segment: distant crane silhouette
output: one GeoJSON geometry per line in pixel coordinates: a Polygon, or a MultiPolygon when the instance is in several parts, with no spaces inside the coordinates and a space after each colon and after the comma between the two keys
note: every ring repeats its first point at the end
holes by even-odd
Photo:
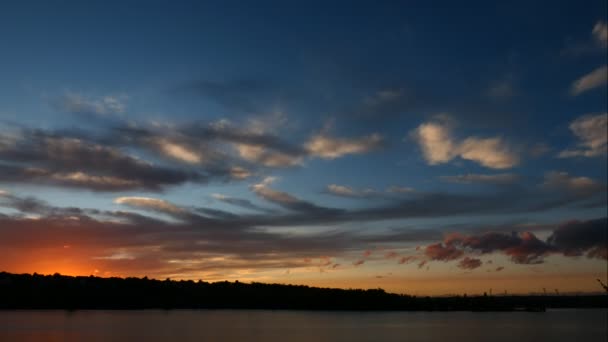
{"type": "Polygon", "coordinates": [[[604,289],[607,293],[608,291],[608,285],[604,284],[600,279],[597,279],[597,280],[604,289]]]}

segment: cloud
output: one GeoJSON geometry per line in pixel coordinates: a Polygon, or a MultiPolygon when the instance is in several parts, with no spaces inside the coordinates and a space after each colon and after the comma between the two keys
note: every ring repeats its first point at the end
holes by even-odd
{"type": "Polygon", "coordinates": [[[326,192],[328,193],[337,196],[351,198],[366,198],[377,197],[382,195],[382,193],[372,189],[366,189],[360,190],[356,189],[346,186],[334,184],[327,185],[326,192]]]}
{"type": "Polygon", "coordinates": [[[311,137],[309,141],[305,144],[305,148],[311,156],[318,157],[325,159],[335,159],[346,155],[355,154],[363,154],[379,148],[383,142],[382,136],[378,134],[373,134],[357,138],[336,138],[323,134],[319,134],[311,137]]]}
{"type": "Polygon", "coordinates": [[[327,186],[327,191],[332,194],[339,196],[350,197],[357,197],[357,193],[351,188],[350,187],[333,184],[327,186]]]}
{"type": "Polygon", "coordinates": [[[152,164],[127,154],[121,149],[102,145],[78,138],[61,137],[42,131],[24,131],[11,144],[7,144],[0,148],[0,182],[7,182],[36,183],[84,188],[96,191],[120,191],[138,189],[159,190],[165,186],[180,184],[189,181],[207,181],[207,177],[196,172],[185,170],[179,170],[152,164]]]}
{"type": "Polygon", "coordinates": [[[365,262],[365,260],[361,259],[359,260],[358,260],[354,262],[353,263],[354,266],[356,267],[364,264],[365,262]]]}
{"type": "Polygon", "coordinates": [[[608,66],[605,65],[598,68],[583,76],[574,82],[571,87],[571,94],[574,96],[580,95],[581,93],[600,87],[604,85],[608,82],[608,66]]]}
{"type": "Polygon", "coordinates": [[[396,258],[400,255],[396,252],[392,251],[388,252],[383,256],[387,259],[391,259],[396,258]]]}
{"type": "Polygon", "coordinates": [[[241,180],[244,179],[248,178],[252,176],[252,173],[246,169],[238,166],[235,166],[230,168],[230,174],[232,178],[241,180]]]}
{"type": "Polygon", "coordinates": [[[171,214],[182,214],[186,212],[185,210],[174,205],[164,200],[154,198],[144,197],[119,197],[114,200],[114,203],[128,205],[136,208],[140,208],[171,214]]]}
{"type": "Polygon", "coordinates": [[[476,162],[481,165],[489,168],[498,169],[502,169],[511,168],[519,164],[519,157],[508,144],[505,143],[502,138],[487,138],[469,137],[459,142],[452,138],[450,128],[448,123],[444,119],[443,122],[431,122],[422,124],[414,131],[414,136],[421,148],[425,158],[430,165],[436,165],[448,162],[457,157],[476,162]]]}
{"type": "Polygon", "coordinates": [[[550,245],[561,251],[566,255],[573,256],[583,255],[586,251],[589,257],[602,257],[606,260],[606,250],[608,242],[608,218],[601,219],[597,219],[585,221],[572,221],[564,223],[554,230],[552,234],[547,240],[550,245]]]}
{"type": "Polygon", "coordinates": [[[252,185],[250,188],[255,194],[267,201],[280,205],[280,206],[293,211],[319,215],[322,215],[336,212],[336,210],[319,206],[313,203],[299,199],[296,197],[288,193],[274,190],[269,187],[277,178],[271,177],[266,177],[262,182],[252,185]]]}
{"type": "Polygon", "coordinates": [[[517,175],[509,173],[503,173],[501,174],[467,174],[451,176],[440,176],[440,179],[447,182],[455,183],[470,184],[474,183],[495,184],[502,185],[515,183],[519,178],[517,175]]]}
{"type": "Polygon", "coordinates": [[[381,106],[398,100],[404,96],[405,89],[401,88],[388,88],[376,92],[373,96],[367,97],[364,102],[370,106],[381,106]]]}
{"type": "Polygon", "coordinates": [[[219,201],[239,207],[243,208],[267,213],[272,213],[276,211],[268,208],[264,208],[257,205],[248,200],[244,199],[236,198],[220,194],[212,194],[213,198],[219,201]]]}
{"type": "MultiPolygon", "coordinates": [[[[239,269],[255,270],[307,267],[304,258],[316,258],[320,255],[349,255],[354,250],[366,255],[371,251],[370,246],[381,244],[412,243],[437,239],[438,231],[420,230],[393,231],[386,233],[360,232],[355,229],[294,234],[266,231],[258,228],[275,225],[288,226],[313,222],[332,222],[333,218],[358,221],[357,212],[329,211],[325,208],[301,208],[296,205],[293,213],[235,214],[215,209],[180,207],[162,199],[146,197],[117,197],[116,202],[147,211],[171,215],[179,220],[167,221],[128,211],[104,211],[73,208],[58,208],[32,198],[23,198],[9,194],[0,196],[0,206],[18,209],[19,215],[0,215],[0,248],[10,245],[9,252],[15,250],[38,260],[44,255],[41,251],[53,251],[58,245],[63,253],[80,251],[76,259],[80,262],[96,257],[96,262],[104,262],[98,267],[140,274],[186,277],[190,273],[199,277],[209,270],[228,272],[239,269]],[[134,259],[111,258],[126,252],[134,259]],[[35,213],[38,217],[32,218],[20,213],[35,213]],[[71,245],[70,251],[65,251],[64,245],[71,245]]],[[[605,217],[598,224],[590,221],[570,222],[558,226],[547,241],[542,241],[533,234],[525,232],[520,233],[488,232],[469,235],[455,234],[445,236],[442,242],[421,249],[421,255],[404,256],[397,261],[403,264],[417,261],[422,268],[428,261],[439,260],[450,261],[490,253],[503,253],[518,263],[539,263],[546,255],[561,254],[568,256],[583,255],[592,258],[605,258],[604,235],[607,221],[605,217]]],[[[265,179],[259,183],[266,187],[273,185],[273,179],[265,179]]],[[[7,255],[4,265],[16,255],[7,255]]],[[[214,197],[224,200],[223,195],[214,197]]]]}
{"type": "Polygon", "coordinates": [[[438,123],[422,123],[416,130],[416,137],[418,142],[422,149],[425,158],[430,165],[435,165],[448,162],[455,157],[456,146],[452,141],[449,128],[446,125],[438,123]]]}
{"type": "Polygon", "coordinates": [[[559,190],[581,195],[590,194],[600,192],[606,188],[606,184],[601,184],[593,179],[586,177],[579,177],[571,176],[566,172],[551,171],[546,173],[544,179],[542,186],[550,190],[559,190]]]}
{"type": "Polygon", "coordinates": [[[598,21],[594,26],[592,32],[593,35],[596,40],[601,46],[606,47],[608,44],[608,24],[604,21],[598,21]]]}
{"type": "Polygon", "coordinates": [[[356,189],[348,186],[333,184],[331,184],[326,187],[325,192],[329,194],[341,197],[352,198],[362,198],[366,199],[377,198],[390,199],[389,194],[410,194],[416,191],[412,188],[408,187],[392,186],[388,187],[384,192],[369,188],[365,189],[356,189]]]}
{"type": "Polygon", "coordinates": [[[401,264],[408,264],[412,262],[417,260],[418,259],[416,256],[410,255],[412,256],[404,256],[399,259],[398,263],[401,264]]]}
{"type": "Polygon", "coordinates": [[[188,125],[173,127],[164,127],[160,130],[154,127],[133,128],[125,127],[121,129],[121,134],[129,144],[133,139],[143,147],[172,158],[194,164],[201,163],[207,168],[217,168],[230,169],[228,165],[241,164],[252,170],[259,167],[272,168],[284,168],[302,165],[307,154],[303,147],[284,140],[270,132],[273,125],[261,119],[251,119],[246,124],[238,126],[226,120],[208,123],[192,123],[188,125]]]}
{"type": "Polygon", "coordinates": [[[475,269],[481,266],[482,265],[482,261],[481,260],[476,258],[464,257],[464,258],[460,260],[457,266],[462,269],[466,269],[471,270],[475,269]]]}
{"type": "Polygon", "coordinates": [[[458,259],[465,253],[451,244],[436,243],[425,247],[424,254],[431,260],[449,261],[458,259]]]}
{"type": "Polygon", "coordinates": [[[438,217],[453,217],[465,215],[482,215],[542,212],[550,209],[576,206],[590,208],[604,208],[606,204],[606,187],[588,178],[570,177],[551,178],[549,174],[547,179],[542,183],[532,187],[499,187],[496,191],[475,193],[433,192],[415,192],[404,198],[387,198],[382,205],[348,210],[318,206],[312,203],[306,203],[309,210],[305,213],[295,213],[264,222],[265,225],[302,225],[401,219],[407,218],[438,217]],[[312,206],[317,206],[313,211],[312,206]],[[576,185],[567,185],[571,183],[576,185]]]}
{"type": "Polygon", "coordinates": [[[291,195],[286,193],[273,190],[269,188],[269,185],[276,181],[276,177],[266,177],[259,183],[255,184],[251,186],[251,190],[256,194],[262,198],[271,202],[277,203],[281,205],[289,206],[300,202],[298,199],[291,195]]]}
{"type": "Polygon", "coordinates": [[[2,191],[0,194],[0,207],[11,208],[23,213],[32,214],[49,214],[54,210],[48,204],[35,198],[31,197],[20,197],[6,191],[2,191]]]}
{"type": "Polygon", "coordinates": [[[511,168],[519,164],[519,156],[513,152],[509,146],[500,138],[480,138],[470,137],[462,141],[459,147],[458,152],[459,156],[463,159],[474,161],[485,167],[496,169],[502,169],[511,168]]]}
{"type": "Polygon", "coordinates": [[[608,147],[608,135],[606,127],[608,127],[608,113],[602,113],[604,114],[592,115],[586,115],[576,119],[569,126],[570,129],[579,140],[579,148],[575,149],[567,149],[559,153],[558,157],[563,158],[584,156],[582,157],[594,157],[607,155],[608,147]]]}
{"type": "Polygon", "coordinates": [[[236,144],[235,147],[241,157],[247,161],[257,163],[267,167],[279,168],[286,167],[290,167],[303,164],[303,158],[299,155],[292,155],[285,153],[266,149],[262,146],[256,145],[236,144]]]}
{"type": "Polygon", "coordinates": [[[481,261],[472,261],[477,259],[468,258],[467,254],[480,254],[501,253],[510,257],[513,262],[519,264],[536,264],[543,263],[546,256],[554,254],[560,254],[567,257],[578,256],[586,254],[588,258],[606,259],[608,224],[608,218],[604,218],[585,221],[572,221],[561,224],[556,227],[546,241],[542,241],[533,233],[525,231],[517,233],[487,232],[476,235],[464,235],[456,233],[445,235],[443,242],[434,243],[424,248],[424,256],[431,261],[449,261],[462,259],[460,267],[466,268],[471,267],[475,268],[481,266],[481,261]]]}
{"type": "Polygon", "coordinates": [[[0,132],[0,171],[0,182],[17,182],[83,188],[95,191],[120,191],[140,189],[159,191],[168,187],[189,182],[206,183],[212,181],[223,181],[242,180],[261,173],[267,168],[283,168],[303,165],[306,158],[318,157],[315,153],[320,152],[323,158],[335,158],[345,154],[362,153],[372,148],[378,141],[376,136],[350,139],[336,139],[325,136],[331,142],[324,151],[309,152],[303,144],[292,144],[272,134],[274,125],[255,119],[241,128],[225,120],[209,123],[193,123],[186,125],[174,125],[159,123],[143,124],[119,122],[107,126],[102,125],[100,131],[92,132],[75,129],[59,131],[21,129],[16,132],[0,132]],[[177,161],[187,165],[176,165],[170,162],[177,161]]]}
{"type": "Polygon", "coordinates": [[[570,40],[561,52],[562,55],[567,55],[576,57],[581,56],[595,54],[605,54],[605,49],[608,45],[608,24],[604,21],[598,21],[591,30],[589,39],[583,40],[570,40]]]}
{"type": "Polygon", "coordinates": [[[97,116],[103,116],[117,114],[121,114],[125,112],[126,106],[124,102],[125,98],[124,96],[106,96],[98,98],[86,97],[80,94],[68,92],[53,102],[56,109],[70,113],[77,114],[81,114],[97,116]]]}
{"type": "Polygon", "coordinates": [[[91,175],[81,172],[71,172],[69,173],[55,173],[49,174],[50,178],[57,181],[59,183],[64,185],[96,189],[101,189],[110,191],[115,190],[120,190],[124,189],[137,188],[141,186],[138,180],[131,180],[110,176],[99,176],[91,175]]]}
{"type": "Polygon", "coordinates": [[[166,139],[159,139],[157,142],[159,146],[160,151],[167,156],[177,160],[192,164],[196,164],[200,163],[202,159],[199,154],[191,150],[187,147],[181,145],[177,143],[172,142],[166,139]]]}

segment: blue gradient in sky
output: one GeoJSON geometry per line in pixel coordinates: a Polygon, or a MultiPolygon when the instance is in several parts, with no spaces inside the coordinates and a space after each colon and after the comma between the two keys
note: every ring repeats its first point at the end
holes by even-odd
{"type": "MultiPolygon", "coordinates": [[[[258,119],[270,127],[271,133],[298,147],[319,132],[335,137],[354,138],[377,133],[383,137],[382,147],[361,153],[348,153],[335,158],[306,157],[301,165],[283,168],[262,168],[247,180],[212,180],[208,183],[186,183],[166,187],[161,191],[133,189],[108,193],[71,187],[11,182],[0,183],[0,189],[25,197],[39,198],[56,206],[117,210],[126,209],[113,201],[120,196],[160,198],[183,207],[207,207],[245,215],[249,210],[213,200],[213,193],[247,200],[267,208],[278,208],[251,191],[267,176],[277,177],[271,188],[324,207],[358,210],[389,205],[396,195],[386,194],[389,187],[407,187],[424,194],[484,194],[506,189],[540,192],[551,171],[605,186],[608,169],[605,153],[591,157],[559,158],[558,153],[581,145],[569,125],[585,115],[600,115],[607,112],[606,84],[599,84],[575,96],[571,90],[575,81],[608,63],[606,48],[592,33],[595,24],[606,21],[607,1],[509,2],[399,1],[338,1],[334,2],[236,1],[18,1],[0,4],[0,134],[24,127],[51,132],[82,130],[94,137],[120,125],[161,123],[183,128],[197,122],[216,124],[226,120],[241,128],[258,119]],[[462,141],[469,137],[504,139],[521,160],[513,166],[499,169],[457,157],[435,165],[426,158],[414,133],[421,124],[449,119],[454,140],[462,141]],[[86,113],[67,109],[59,103],[68,95],[89,103],[98,103],[107,97],[118,100],[123,109],[106,113],[86,113]],[[512,184],[458,184],[445,181],[445,176],[512,174],[519,178],[512,184]],[[362,191],[369,188],[383,195],[349,198],[327,193],[330,183],[362,191]]],[[[574,219],[583,220],[606,216],[606,204],[593,206],[575,205],[527,212],[477,213],[454,217],[446,215],[318,225],[323,229],[350,229],[375,232],[420,228],[447,231],[455,227],[473,227],[514,224],[553,224],[574,219]]],[[[176,168],[188,166],[131,147],[130,155],[176,168]]]]}

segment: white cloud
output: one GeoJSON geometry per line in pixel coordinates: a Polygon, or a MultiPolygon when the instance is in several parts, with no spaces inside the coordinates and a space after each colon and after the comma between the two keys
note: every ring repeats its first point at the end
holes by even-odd
{"type": "Polygon", "coordinates": [[[217,193],[213,193],[212,192],[211,197],[218,200],[225,200],[231,198],[231,197],[221,194],[217,193]]]}
{"type": "Polygon", "coordinates": [[[259,183],[252,185],[251,188],[254,193],[262,198],[272,202],[284,204],[295,204],[300,202],[300,200],[293,196],[284,192],[276,191],[270,188],[268,186],[276,181],[276,177],[266,177],[259,183]]]}
{"type": "Polygon", "coordinates": [[[502,184],[509,184],[513,183],[518,179],[517,175],[509,173],[504,173],[500,174],[467,174],[451,176],[441,176],[440,179],[447,182],[456,183],[462,183],[466,184],[475,183],[502,184]]]}
{"type": "Polygon", "coordinates": [[[301,156],[291,155],[277,151],[264,148],[263,146],[250,144],[239,143],[234,145],[240,157],[250,162],[258,163],[267,167],[287,167],[299,165],[303,164],[303,159],[301,156]]]}
{"type": "Polygon", "coordinates": [[[605,65],[598,68],[583,76],[574,82],[571,88],[571,94],[575,96],[592,89],[602,86],[608,82],[608,66],[605,65]]]}
{"type": "Polygon", "coordinates": [[[326,159],[335,159],[350,154],[361,154],[369,152],[380,147],[383,141],[382,135],[374,134],[357,138],[336,138],[323,134],[319,134],[313,136],[305,145],[306,150],[308,151],[310,155],[326,159]]]}
{"type": "Polygon", "coordinates": [[[447,124],[435,123],[423,123],[417,128],[416,133],[417,140],[421,147],[425,158],[430,165],[434,165],[447,162],[454,158],[456,149],[451,137],[449,128],[447,124]]]}
{"type": "Polygon", "coordinates": [[[586,115],[577,119],[570,124],[569,128],[580,141],[578,149],[568,149],[559,153],[558,157],[562,158],[583,156],[586,157],[593,157],[605,155],[608,149],[608,113],[604,113],[597,115],[586,115]]]}
{"type": "Polygon", "coordinates": [[[448,122],[430,122],[421,124],[416,130],[414,135],[423,152],[424,157],[430,165],[435,165],[448,162],[456,157],[477,162],[479,164],[489,168],[500,169],[510,168],[519,164],[519,156],[500,138],[485,138],[469,137],[460,142],[455,141],[451,136],[450,128],[448,122]]]}
{"type": "Polygon", "coordinates": [[[335,195],[349,197],[354,197],[357,195],[355,191],[351,188],[346,186],[332,184],[327,186],[327,191],[335,195]]]}
{"type": "Polygon", "coordinates": [[[91,175],[81,172],[72,172],[68,173],[55,173],[51,175],[51,178],[64,183],[76,185],[86,185],[92,187],[115,188],[123,188],[140,186],[141,184],[134,180],[129,180],[111,176],[101,176],[91,175]]]}
{"type": "Polygon", "coordinates": [[[606,22],[598,21],[595,25],[592,31],[592,33],[595,38],[599,44],[603,46],[607,46],[608,44],[608,25],[606,22]]]}
{"type": "Polygon", "coordinates": [[[515,167],[519,162],[519,156],[512,151],[508,145],[504,143],[501,138],[479,138],[471,137],[465,139],[460,145],[458,149],[458,153],[461,158],[474,161],[486,167],[496,169],[503,169],[515,167]]]}
{"type": "Polygon", "coordinates": [[[114,200],[114,203],[119,204],[127,205],[140,208],[153,210],[167,213],[172,214],[178,214],[185,213],[185,210],[176,206],[173,204],[164,200],[154,198],[144,197],[119,197],[114,200]]]}
{"type": "Polygon", "coordinates": [[[170,141],[166,139],[159,139],[157,142],[161,152],[167,156],[177,160],[192,164],[197,164],[201,162],[202,158],[197,152],[193,151],[187,147],[170,141]]]}
{"type": "Polygon", "coordinates": [[[381,195],[381,193],[373,189],[361,189],[363,190],[354,189],[351,187],[340,185],[335,184],[331,184],[326,187],[326,192],[334,195],[343,197],[362,198],[381,195]]]}
{"type": "Polygon", "coordinates": [[[242,180],[240,179],[245,179],[251,176],[252,175],[250,171],[241,167],[237,166],[230,168],[230,174],[232,178],[242,180]]]}

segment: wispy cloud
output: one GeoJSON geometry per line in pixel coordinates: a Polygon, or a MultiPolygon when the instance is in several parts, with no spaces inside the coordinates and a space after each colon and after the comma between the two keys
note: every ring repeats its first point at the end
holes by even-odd
{"type": "Polygon", "coordinates": [[[186,212],[185,210],[174,205],[166,201],[160,199],[145,197],[119,197],[114,200],[114,203],[132,206],[132,207],[137,208],[149,209],[160,212],[172,214],[182,214],[186,212]]]}
{"type": "Polygon", "coordinates": [[[187,170],[175,169],[149,163],[128,154],[120,149],[77,138],[60,137],[48,132],[23,130],[18,138],[0,148],[0,160],[4,162],[0,164],[0,181],[36,183],[83,188],[98,191],[117,191],[135,189],[143,189],[158,190],[165,186],[179,184],[189,181],[205,181],[207,176],[187,170]]]}
{"type": "Polygon", "coordinates": [[[159,145],[159,150],[164,154],[174,159],[188,163],[197,164],[201,162],[202,156],[196,152],[191,150],[187,147],[163,138],[159,138],[156,143],[159,145]]]}
{"type": "Polygon", "coordinates": [[[594,192],[603,190],[606,185],[598,182],[588,177],[580,176],[572,176],[566,172],[552,171],[546,173],[544,179],[542,186],[549,189],[569,191],[573,193],[580,194],[594,193],[594,192]]]}
{"type": "Polygon", "coordinates": [[[375,197],[381,195],[382,193],[377,191],[373,189],[365,189],[359,190],[348,186],[333,184],[327,185],[326,192],[336,196],[352,198],[366,198],[375,197]]]}
{"type": "Polygon", "coordinates": [[[380,198],[389,199],[394,196],[398,195],[411,194],[416,190],[410,187],[396,186],[392,186],[388,187],[385,191],[377,190],[370,188],[360,189],[356,189],[350,186],[334,184],[331,184],[326,187],[325,192],[332,195],[342,197],[351,198],[370,199],[374,198],[376,199],[380,198]]]}
{"type": "Polygon", "coordinates": [[[583,93],[602,86],[608,82],[608,66],[604,65],[592,71],[578,79],[572,84],[570,93],[574,96],[579,95],[583,93]]]}
{"type": "Polygon", "coordinates": [[[594,26],[592,32],[593,35],[597,42],[602,46],[606,47],[608,44],[608,23],[605,21],[598,21],[594,26]]]}
{"type": "Polygon", "coordinates": [[[125,96],[113,96],[93,97],[89,97],[76,93],[69,92],[56,99],[52,102],[56,109],[74,114],[79,114],[99,116],[118,114],[124,113],[126,109],[125,96]]]}
{"type": "Polygon", "coordinates": [[[608,113],[593,115],[593,114],[583,116],[573,121],[569,126],[570,129],[579,140],[579,148],[573,149],[567,149],[559,153],[559,158],[577,157],[581,156],[586,157],[591,157],[604,156],[608,150],[608,135],[606,127],[608,127],[608,113]]]}
{"type": "Polygon", "coordinates": [[[325,159],[335,159],[346,155],[355,154],[363,154],[379,148],[382,144],[383,140],[382,136],[378,134],[374,134],[356,138],[338,138],[323,134],[313,135],[305,145],[305,147],[311,156],[319,157],[325,159]]]}
{"type": "Polygon", "coordinates": [[[466,174],[450,176],[440,176],[440,179],[447,182],[468,184],[477,183],[496,184],[500,185],[509,184],[515,183],[519,178],[516,174],[508,173],[502,173],[500,174],[466,174]]]}

